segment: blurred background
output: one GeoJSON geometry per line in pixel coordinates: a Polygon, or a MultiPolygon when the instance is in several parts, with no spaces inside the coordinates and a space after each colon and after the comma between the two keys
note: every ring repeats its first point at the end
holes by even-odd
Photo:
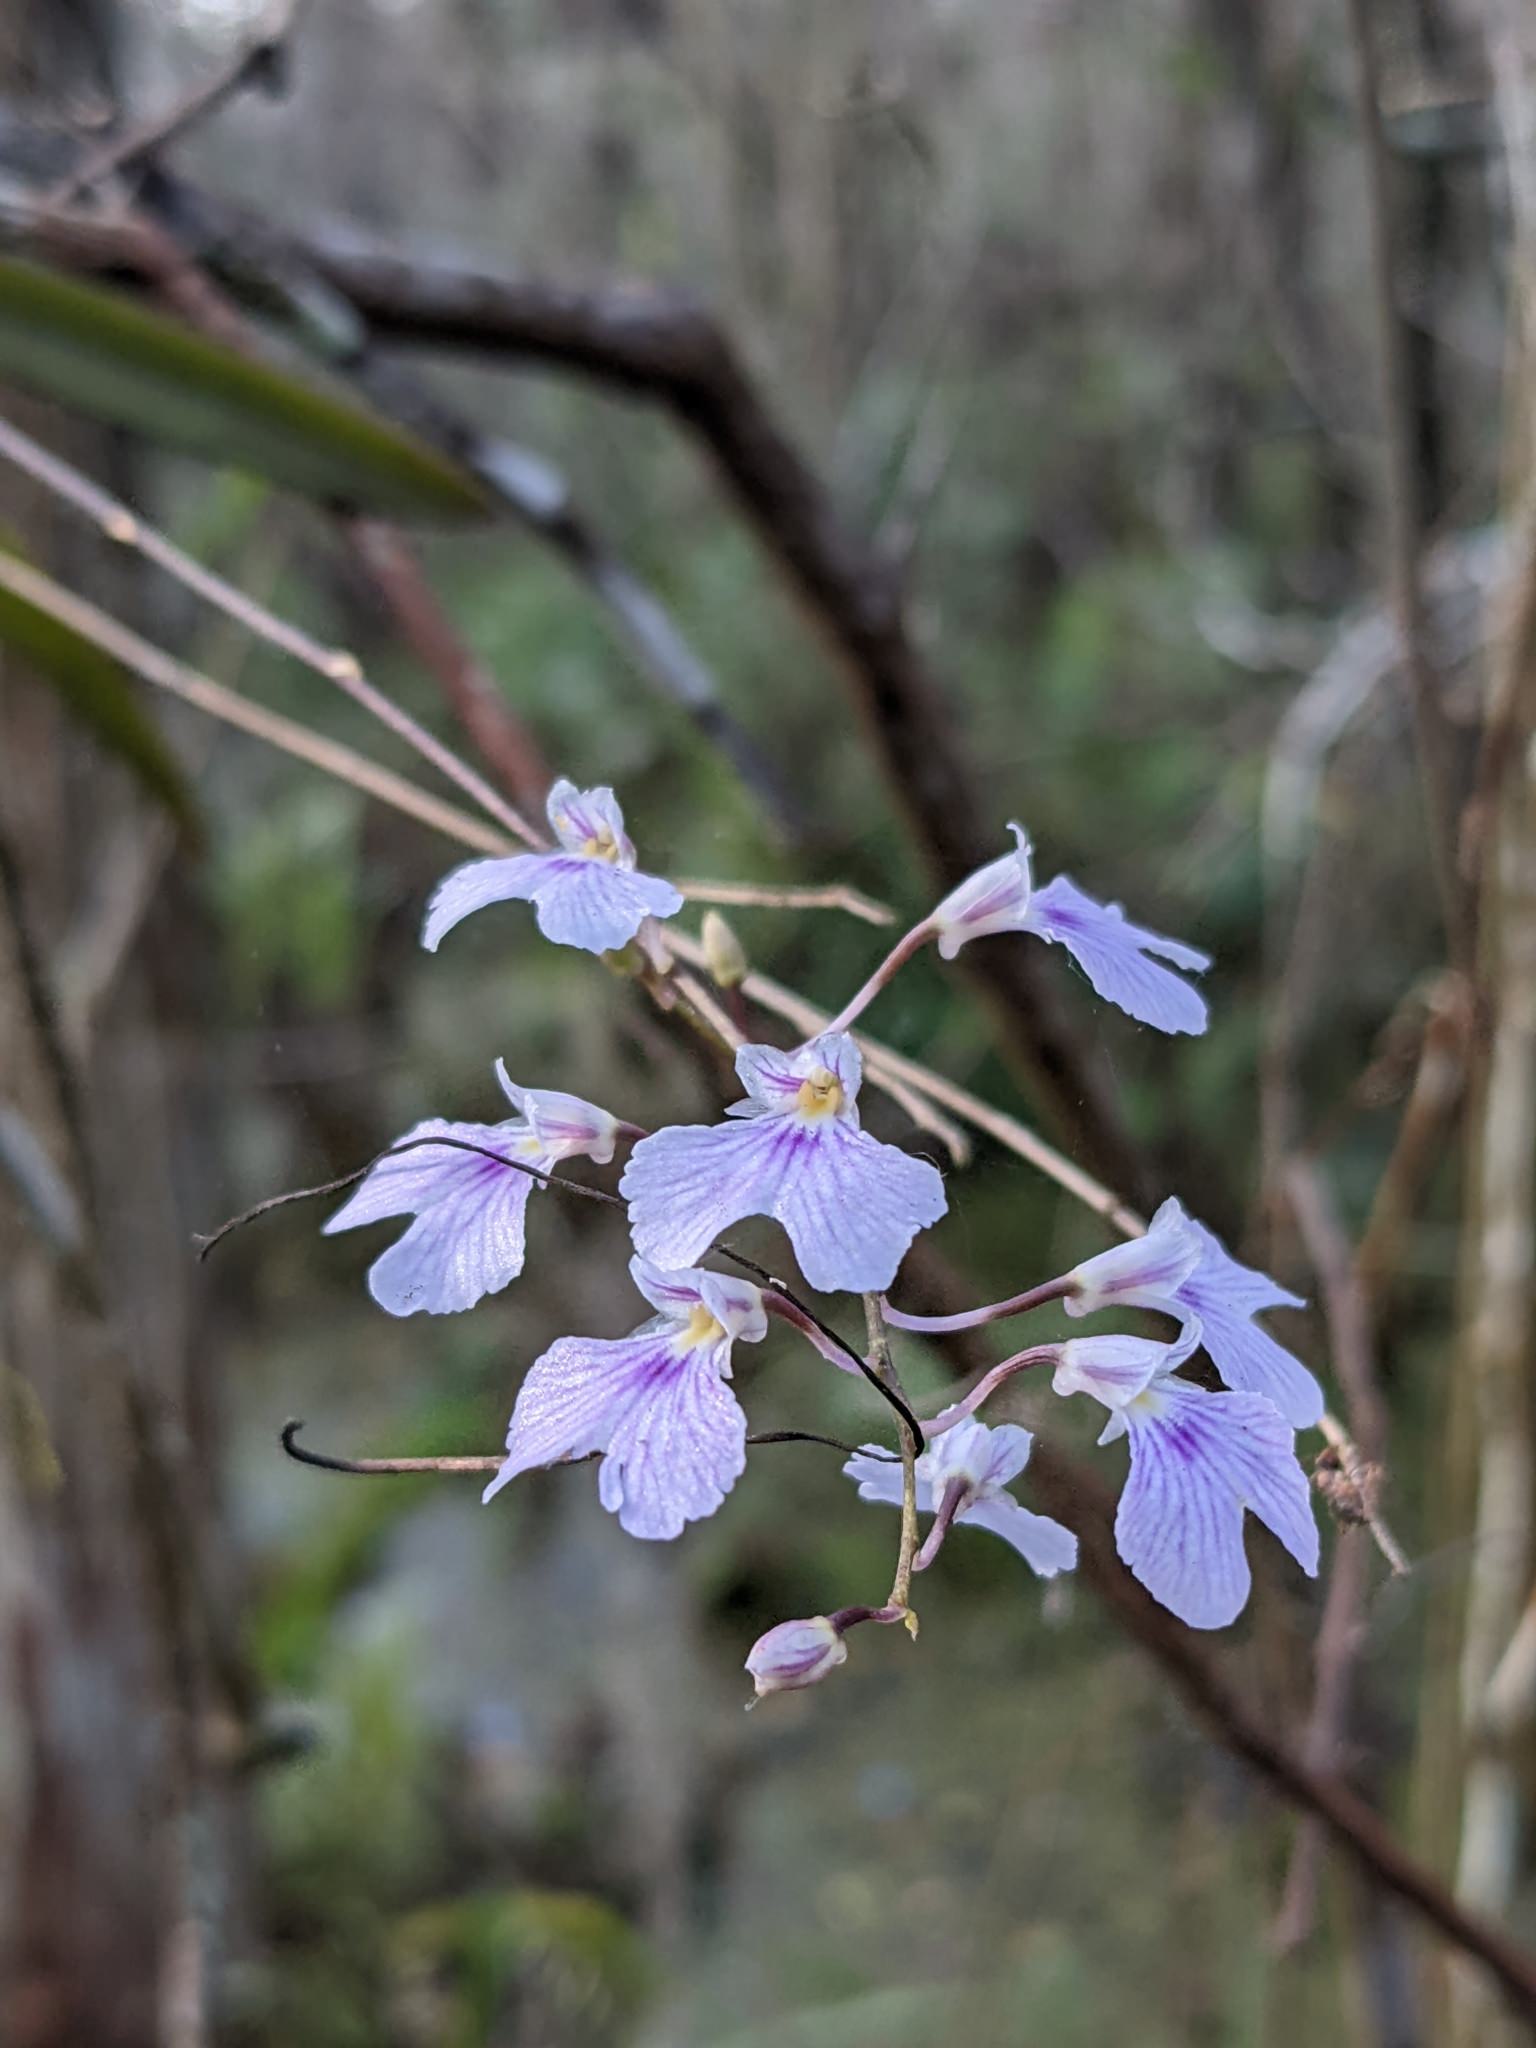
{"type": "MultiPolygon", "coordinates": [[[[155,686],[195,677],[464,802],[271,629],[269,613],[357,659],[373,683],[527,809],[553,773],[617,785],[646,867],[685,878],[855,885],[912,919],[1024,820],[1041,864],[1214,954],[1209,1037],[1167,1041],[1103,1006],[1054,951],[989,940],[952,971],[920,958],[866,1021],[883,1041],[970,1091],[945,1130],[871,1090],[871,1127],[950,1166],[950,1212],[904,1278],[912,1305],[996,1299],[1101,1248],[1114,1233],[1018,1153],[1019,1123],[1143,1212],[1171,1191],[1315,1306],[1275,1326],[1323,1374],[1337,1418],[1323,1577],[1306,1584],[1256,1535],[1254,1605],[1199,1655],[1240,1718],[1381,1813],[1435,1893],[1521,1943],[1536,1936],[1528,1823],[1536,1779],[1530,1383],[1536,1074],[1536,598],[1527,344],[1536,212],[1536,23],[1520,0],[331,0],[6,0],[0,11],[0,436],[0,569],[0,1924],[0,2038],[13,2047],[867,2048],[937,2043],[1497,2048],[1530,2033],[1478,1966],[1253,1774],[1192,1689],[1186,1632],[1147,1622],[1101,1552],[1123,1452],[1093,1452],[1090,1418],[1019,1393],[1006,1412],[1050,1432],[1028,1499],[1100,1535],[1095,1570],[1043,1589],[1001,1547],[961,1533],[921,1585],[922,1638],[865,1630],[833,1684],[744,1713],[746,1648],[772,1621],[882,1597],[896,1533],[815,1445],[763,1447],[720,1515],[665,1547],[625,1539],[583,1469],[531,1476],[482,1511],[473,1478],[344,1478],[285,1460],[281,1425],[340,1455],[495,1452],[523,1369],[553,1336],[638,1322],[621,1225],[595,1205],[532,1197],[528,1272],[466,1317],[390,1321],[363,1284],[387,1233],[321,1239],[325,1203],[277,1210],[197,1261],[193,1236],[264,1196],[348,1173],[421,1115],[496,1120],[493,1062],[651,1125],[728,1100],[719,1058],[631,984],[496,912],[420,952],[423,900],[464,849],[431,825],[155,686]],[[89,477],[223,580],[208,603],[73,486],[89,477]],[[1397,1573],[1356,1510],[1375,1504],[1411,1567],[1397,1573]]],[[[843,910],[728,909],[752,967],[834,1008],[886,944],[843,910]]],[[[737,1367],[753,1427],[878,1433],[879,1404],[782,1335],[737,1367]]],[[[899,1349],[923,1399],[1004,1344],[899,1349]]],[[[794,1021],[748,1002],[754,1033],[794,1043],[794,1021]]]]}

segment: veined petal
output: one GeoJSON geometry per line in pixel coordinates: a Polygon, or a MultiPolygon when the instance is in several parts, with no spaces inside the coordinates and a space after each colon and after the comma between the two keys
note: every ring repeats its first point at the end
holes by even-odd
{"type": "Polygon", "coordinates": [[[630,1259],[629,1270],[633,1283],[646,1300],[663,1315],[684,1324],[702,1300],[699,1284],[699,1269],[689,1268],[668,1270],[639,1255],[630,1259]]]}
{"type": "MultiPolygon", "coordinates": [[[[843,1474],[856,1482],[860,1500],[898,1507],[903,1503],[903,1467],[899,1460],[875,1455],[877,1446],[865,1446],[847,1460],[842,1468],[843,1474]]],[[[934,1487],[922,1469],[924,1461],[919,1459],[916,1474],[916,1505],[919,1513],[932,1513],[935,1506],[934,1487]]]]}
{"type": "Polygon", "coordinates": [[[862,1077],[862,1058],[850,1034],[826,1033],[788,1052],[773,1046],[749,1044],[738,1049],[735,1060],[737,1073],[748,1093],[745,1100],[726,1109],[726,1116],[751,1118],[767,1114],[800,1113],[800,1091],[807,1078],[822,1072],[838,1085],[834,1104],[828,1113],[857,1121],[856,1104],[862,1077]]]}
{"type": "Polygon", "coordinates": [[[1076,1568],[1078,1551],[1077,1538],[1059,1522],[1031,1511],[1001,1493],[973,1501],[961,1509],[956,1517],[956,1524],[986,1529],[1011,1545],[1040,1577],[1050,1577],[1076,1568]]]}
{"type": "Polygon", "coordinates": [[[1012,1424],[988,1426],[969,1418],[931,1439],[918,1464],[940,1497],[951,1480],[960,1479],[977,1492],[988,1486],[1002,1486],[1026,1467],[1034,1438],[1028,1430],[1012,1424]]]}
{"type": "Polygon", "coordinates": [[[1317,1538],[1305,1477],[1294,1457],[1292,1433],[1268,1401],[1244,1394],[1213,1394],[1179,1381],[1166,1381],[1147,1396],[1144,1409],[1128,1409],[1131,1470],[1116,1517],[1116,1543],[1122,1559],[1153,1596],[1193,1628],[1216,1628],[1233,1621],[1247,1600],[1251,1580],[1244,1552],[1242,1520],[1245,1506],[1252,1507],[1312,1576],[1317,1568],[1317,1538]]]}
{"type": "Polygon", "coordinates": [[[986,934],[1023,929],[1031,899],[1030,845],[1022,827],[1015,822],[1008,827],[1016,838],[1016,850],[982,867],[951,891],[934,910],[927,921],[937,933],[940,957],[952,960],[966,941],[986,934]]]}
{"type": "Polygon", "coordinates": [[[669,1126],[637,1143],[618,1185],[629,1206],[635,1250],[667,1272],[691,1266],[721,1231],[748,1214],[772,1214],[785,1176],[802,1154],[818,1144],[818,1136],[790,1118],[766,1117],[738,1124],[669,1126]]]}
{"type": "Polygon", "coordinates": [[[617,1142],[617,1119],[595,1104],[561,1091],[519,1087],[511,1082],[502,1059],[495,1062],[496,1075],[509,1100],[521,1111],[536,1139],[552,1161],[582,1154],[603,1165],[611,1161],[617,1142]]]}
{"type": "Polygon", "coordinates": [[[438,884],[429,901],[420,941],[426,950],[435,952],[446,933],[473,912],[494,903],[529,899],[548,861],[548,856],[526,854],[502,858],[484,858],[468,861],[451,870],[438,884]]]}
{"type": "Polygon", "coordinates": [[[892,1284],[902,1259],[918,1231],[936,1222],[948,1210],[943,1178],[930,1162],[909,1155],[838,1118],[816,1133],[782,1175],[771,1213],[785,1226],[806,1282],[818,1291],[883,1292],[892,1284]]]}
{"type": "Polygon", "coordinates": [[[1168,1033],[1203,1034],[1209,1014],[1203,996],[1151,955],[1155,955],[1187,970],[1199,971],[1211,965],[1209,955],[1128,921],[1119,905],[1098,903],[1065,876],[1059,876],[1035,893],[1023,928],[1050,942],[1065,946],[1098,994],[1135,1018],[1168,1033]]]}
{"type": "Polygon", "coordinates": [[[628,1407],[613,1429],[599,1475],[599,1497],[629,1534],[652,1541],[677,1537],[687,1522],[709,1516],[719,1507],[745,1467],[746,1416],[723,1378],[729,1343],[695,1348],[667,1371],[657,1371],[643,1397],[628,1407]]]}
{"type": "Polygon", "coordinates": [[[1068,1314],[1079,1317],[1113,1306],[1140,1306],[1183,1317],[1186,1313],[1184,1284],[1205,1255],[1199,1227],[1188,1218],[1176,1198],[1169,1198],[1158,1208],[1146,1233],[1081,1262],[1069,1276],[1073,1286],[1062,1303],[1068,1314]]]}
{"type": "Polygon", "coordinates": [[[669,918],[682,908],[684,899],[670,882],[600,861],[567,855],[555,855],[542,858],[542,871],[530,889],[539,930],[549,941],[597,953],[620,949],[629,943],[646,917],[669,918]]]}
{"type": "Polygon", "coordinates": [[[546,816],[559,845],[568,852],[592,858],[609,860],[622,867],[633,869],[636,859],[635,849],[625,830],[623,814],[611,786],[600,786],[582,791],[564,777],[552,785],[546,803],[546,816]]]}
{"type": "Polygon", "coordinates": [[[767,1336],[768,1322],[761,1289],[747,1279],[702,1269],[697,1277],[703,1304],[721,1326],[730,1341],[752,1343],[761,1342],[767,1336]]]}
{"type": "Polygon", "coordinates": [[[1301,1361],[1249,1318],[1212,1304],[1203,1317],[1204,1347],[1228,1388],[1266,1397],[1293,1428],[1315,1428],[1321,1420],[1325,1406],[1320,1383],[1301,1361]]]}
{"type": "Polygon", "coordinates": [[[1201,1325],[1192,1316],[1176,1341],[1167,1343],[1115,1332],[1069,1340],[1060,1347],[1060,1358],[1053,1375],[1053,1391],[1064,1396],[1085,1392],[1111,1410],[1121,1410],[1190,1357],[1202,1339],[1201,1325]]]}
{"type": "MultiPolygon", "coordinates": [[[[422,1145],[416,1150],[381,1159],[349,1201],[321,1227],[329,1235],[410,1212],[418,1219],[370,1268],[369,1288],[378,1304],[393,1315],[458,1312],[507,1285],[523,1269],[525,1204],[536,1181],[515,1167],[451,1146],[422,1145]]],[[[435,1137],[455,1139],[543,1167],[548,1164],[524,1125],[488,1126],[431,1119],[414,1127],[398,1143],[435,1137]]]]}
{"type": "Polygon", "coordinates": [[[1247,1316],[1271,1307],[1305,1307],[1305,1299],[1279,1286],[1270,1276],[1235,1259],[1211,1229],[1193,1218],[1187,1224],[1199,1244],[1201,1256],[1181,1294],[1201,1313],[1206,1307],[1221,1306],[1247,1316]]]}
{"type": "Polygon", "coordinates": [[[667,1336],[610,1340],[561,1337],[532,1363],[517,1396],[507,1435],[508,1458],[482,1497],[488,1502],[508,1481],[526,1471],[603,1450],[624,1412],[645,1394],[656,1374],[667,1372],[675,1356],[667,1336]]]}

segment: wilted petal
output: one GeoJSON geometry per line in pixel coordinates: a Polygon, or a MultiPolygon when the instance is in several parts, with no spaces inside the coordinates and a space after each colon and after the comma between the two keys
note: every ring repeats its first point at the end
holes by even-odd
{"type": "Polygon", "coordinates": [[[930,1162],[909,1155],[840,1119],[823,1128],[783,1177],[771,1213],[785,1226],[806,1282],[818,1291],[883,1292],[891,1283],[915,1235],[944,1216],[948,1206],[942,1176],[930,1162]]]}
{"type": "MultiPolygon", "coordinates": [[[[321,1227],[329,1235],[407,1213],[418,1219],[370,1268],[368,1284],[375,1300],[392,1315],[459,1312],[506,1285],[521,1272],[524,1260],[524,1216],[529,1193],[536,1184],[530,1175],[476,1152],[428,1144],[380,1160],[348,1202],[321,1227]]],[[[512,1124],[490,1126],[432,1119],[415,1126],[396,1143],[444,1137],[541,1166],[547,1164],[524,1126],[512,1124]]]]}
{"type": "Polygon", "coordinates": [[[1050,1577],[1076,1568],[1078,1551],[1077,1539],[1063,1524],[1033,1512],[1006,1496],[986,1496],[962,1508],[956,1518],[957,1524],[986,1529],[1011,1545],[1040,1577],[1050,1577]]]}
{"type": "Polygon", "coordinates": [[[1016,849],[976,871],[943,899],[926,922],[938,935],[938,949],[943,959],[952,959],[966,941],[986,934],[1024,929],[1031,896],[1030,845],[1021,825],[1009,824],[1017,843],[1016,849]]]}
{"type": "Polygon", "coordinates": [[[1035,893],[1024,929],[1067,948],[1097,992],[1135,1018],[1166,1032],[1200,1034],[1207,1028],[1208,1012],[1203,996],[1150,955],[1189,970],[1200,971],[1212,964],[1206,953],[1129,922],[1119,906],[1098,903],[1065,876],[1059,876],[1035,893]]]}
{"type": "Polygon", "coordinates": [[[1082,1262],[1067,1276],[1072,1286],[1062,1303],[1068,1314],[1079,1317],[1110,1307],[1138,1306],[1184,1316],[1183,1284],[1203,1258],[1203,1244],[1199,1228],[1187,1217],[1175,1197],[1161,1204],[1145,1234],[1113,1247],[1082,1262]]]}
{"type": "Polygon", "coordinates": [[[1211,1394],[1179,1381],[1166,1381],[1148,1396],[1145,1412],[1130,1411],[1131,1470],[1116,1517],[1116,1543],[1122,1559],[1153,1596],[1193,1628],[1217,1628],[1235,1619],[1247,1600],[1251,1582],[1243,1545],[1244,1506],[1260,1517],[1310,1575],[1317,1573],[1318,1540],[1305,1477],[1295,1458],[1292,1432],[1269,1402],[1247,1394],[1211,1394]]]}

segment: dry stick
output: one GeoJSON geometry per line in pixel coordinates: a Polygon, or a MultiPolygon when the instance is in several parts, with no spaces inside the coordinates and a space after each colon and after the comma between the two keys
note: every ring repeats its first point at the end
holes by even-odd
{"type": "Polygon", "coordinates": [[[496,854],[509,851],[504,835],[341,743],[328,740],[306,726],[254,704],[168,654],[93,605],[26,564],[0,551],[0,586],[114,658],[134,674],[229,725],[238,728],[360,790],[477,851],[496,854]]]}
{"type": "MultiPolygon", "coordinates": [[[[298,1444],[298,1433],[306,1426],[301,1419],[290,1419],[278,1435],[284,1453],[296,1462],[328,1471],[357,1476],[458,1475],[480,1476],[497,1473],[506,1462],[506,1454],[401,1456],[397,1457],[343,1458],[318,1452],[298,1444]]],[[[785,1443],[813,1443],[849,1455],[872,1455],[894,1462],[891,1454],[876,1452],[815,1432],[785,1429],[748,1433],[744,1442],[753,1447],[785,1443]]],[[[603,1453],[590,1452],[555,1461],[555,1466],[587,1463],[603,1453]]]]}
{"type": "Polygon", "coordinates": [[[1383,450],[1382,477],[1392,603],[1400,638],[1435,881],[1440,898],[1448,957],[1466,969],[1472,965],[1472,924],[1457,861],[1457,808],[1454,777],[1455,747],[1429,645],[1429,624],[1422,580],[1423,519],[1412,422],[1413,393],[1395,275],[1390,166],[1380,104],[1380,70],[1370,0],[1344,0],[1356,63],[1357,109],[1365,160],[1383,450]]]}
{"type": "Polygon", "coordinates": [[[781,885],[765,886],[742,883],[674,879],[674,886],[689,900],[709,904],[797,909],[818,908],[843,911],[871,925],[885,927],[897,921],[895,911],[848,885],[781,885]]]}
{"type": "Polygon", "coordinates": [[[87,516],[108,539],[131,549],[258,636],[336,686],[433,765],[515,838],[532,848],[544,845],[541,836],[478,774],[367,680],[354,654],[328,647],[231,585],[182,550],[132,510],[9,423],[0,418],[0,456],[87,516]]]}

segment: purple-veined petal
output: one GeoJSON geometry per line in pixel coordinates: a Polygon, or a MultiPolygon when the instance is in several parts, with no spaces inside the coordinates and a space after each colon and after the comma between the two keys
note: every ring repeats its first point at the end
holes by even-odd
{"type": "Polygon", "coordinates": [[[482,1497],[487,1501],[522,1472],[603,1450],[625,1411],[644,1395],[656,1373],[665,1372],[675,1357],[668,1335],[610,1340],[561,1337],[532,1363],[519,1390],[507,1434],[508,1457],[482,1497]]]}
{"type": "Polygon", "coordinates": [[[761,1290],[751,1282],[739,1277],[705,1270],[698,1273],[698,1280],[702,1302],[732,1342],[758,1343],[767,1336],[768,1320],[761,1290]]]}
{"type": "Polygon", "coordinates": [[[746,1466],[746,1417],[722,1376],[729,1344],[696,1346],[667,1370],[658,1370],[643,1397],[627,1408],[611,1434],[599,1476],[600,1500],[631,1536],[664,1541],[679,1534],[686,1523],[714,1514],[746,1466]]]}
{"type": "Polygon", "coordinates": [[[688,1268],[668,1270],[639,1255],[631,1259],[629,1269],[632,1280],[637,1289],[658,1312],[680,1323],[686,1323],[694,1310],[701,1304],[698,1269],[688,1268]]]}
{"type": "Polygon", "coordinates": [[[942,958],[952,960],[967,940],[992,933],[1023,930],[1031,899],[1030,845],[1022,827],[1015,822],[1008,827],[1016,838],[1016,850],[978,869],[940,902],[926,922],[938,935],[937,946],[942,958]]]}
{"type": "MultiPolygon", "coordinates": [[[[327,1235],[413,1212],[418,1220],[370,1268],[368,1284],[374,1299],[392,1315],[459,1312],[505,1286],[523,1270],[524,1218],[528,1197],[536,1182],[518,1168],[448,1146],[421,1145],[415,1150],[381,1159],[348,1202],[321,1227],[327,1235]]],[[[412,1128],[397,1143],[442,1136],[493,1150],[542,1168],[549,1164],[523,1125],[488,1126],[431,1119],[412,1128]]]]}
{"type": "Polygon", "coordinates": [[[1168,1033],[1202,1034],[1208,1026],[1208,1010],[1203,996],[1151,955],[1156,955],[1184,969],[1199,971],[1211,965],[1208,954],[1128,922],[1120,906],[1098,903],[1063,875],[1035,892],[1024,928],[1068,950],[1098,994],[1135,1018],[1168,1033]]]}
{"type": "Polygon", "coordinates": [[[960,1479],[977,1492],[989,1486],[1002,1486],[1026,1467],[1034,1438],[1029,1430],[1008,1423],[989,1427],[970,1418],[931,1438],[919,1462],[921,1471],[930,1481],[939,1497],[951,1480],[960,1479]]]}
{"type": "Polygon", "coordinates": [[[1294,1457],[1292,1432],[1268,1401],[1245,1394],[1213,1394],[1179,1381],[1165,1381],[1147,1396],[1145,1410],[1129,1409],[1131,1468],[1116,1517],[1116,1543],[1122,1559],[1153,1596],[1193,1628],[1217,1628],[1235,1619],[1247,1600],[1251,1582],[1243,1544],[1243,1510],[1250,1505],[1311,1575],[1317,1570],[1317,1537],[1304,1474],[1294,1457]]]}
{"type": "Polygon", "coordinates": [[[892,1284],[901,1261],[917,1232],[942,1218],[948,1206],[942,1176],[932,1164],[879,1141],[839,1117],[817,1132],[782,1177],[771,1213],[785,1226],[805,1280],[817,1291],[882,1292],[892,1284]]]}
{"type": "Polygon", "coordinates": [[[960,1509],[955,1524],[986,1529],[1011,1545],[1040,1577],[1050,1577],[1076,1568],[1078,1549],[1076,1537],[1059,1522],[1031,1511],[1003,1494],[976,1500],[960,1509]]]}
{"type": "Polygon", "coordinates": [[[1245,1316],[1273,1307],[1304,1307],[1305,1299],[1281,1287],[1261,1270],[1246,1266],[1231,1255],[1214,1232],[1194,1218],[1187,1221],[1200,1247],[1200,1260],[1180,1294],[1201,1314],[1208,1307],[1223,1307],[1245,1316]]]}
{"type": "Polygon", "coordinates": [[[428,904],[420,942],[427,951],[435,952],[445,934],[473,912],[492,904],[515,900],[529,900],[548,862],[548,856],[526,854],[508,857],[470,860],[451,870],[438,884],[428,904]]]}
{"type": "Polygon", "coordinates": [[[800,1089],[807,1078],[822,1072],[837,1083],[837,1093],[829,1098],[829,1108],[818,1114],[833,1114],[857,1122],[856,1102],[862,1079],[862,1058],[854,1041],[848,1033],[826,1033],[789,1052],[773,1046],[750,1044],[738,1049],[735,1060],[737,1073],[748,1093],[744,1100],[726,1109],[726,1116],[752,1119],[766,1114],[799,1113],[800,1089]]]}
{"type": "Polygon", "coordinates": [[[848,1660],[847,1643],[827,1616],[782,1622],[765,1633],[753,1645],[743,1666],[754,1679],[755,1696],[759,1699],[779,1690],[801,1689],[817,1682],[848,1660]]]}
{"type": "Polygon", "coordinates": [[[504,1093],[526,1120],[540,1146],[553,1160],[579,1155],[590,1157],[599,1165],[611,1162],[617,1142],[618,1120],[597,1105],[563,1091],[525,1088],[512,1083],[502,1060],[495,1061],[495,1071],[504,1093]]]}
{"type": "MultiPolygon", "coordinates": [[[[903,1467],[899,1460],[876,1454],[875,1446],[864,1446],[860,1451],[849,1457],[842,1468],[843,1474],[856,1482],[860,1500],[900,1508],[903,1501],[903,1467]]],[[[919,1513],[933,1513],[935,1505],[934,1487],[923,1471],[923,1459],[919,1459],[916,1475],[916,1503],[919,1513]]]]}
{"type": "Polygon", "coordinates": [[[530,890],[539,929],[547,940],[595,953],[618,950],[630,942],[647,916],[666,919],[682,908],[684,899],[670,882],[596,860],[560,855],[544,857],[543,871],[530,890]]]}
{"type": "Polygon", "coordinates": [[[612,789],[606,785],[580,791],[569,779],[562,778],[552,785],[546,804],[546,816],[558,843],[566,852],[611,861],[623,868],[634,868],[636,852],[625,830],[623,814],[612,789]]]}
{"type": "Polygon", "coordinates": [[[1202,1327],[1192,1316],[1176,1341],[1167,1343],[1116,1332],[1069,1340],[1060,1347],[1060,1358],[1053,1375],[1053,1391],[1062,1396],[1086,1393],[1113,1411],[1123,1409],[1155,1382],[1189,1359],[1202,1340],[1202,1327]]]}
{"type": "Polygon", "coordinates": [[[1204,1347],[1228,1388],[1266,1397],[1294,1429],[1313,1428],[1319,1424],[1325,1407],[1320,1383],[1302,1362],[1250,1319],[1212,1303],[1203,1313],[1204,1347]]]}
{"type": "Polygon", "coordinates": [[[1186,1312],[1183,1285],[1204,1256],[1199,1228],[1186,1216],[1178,1199],[1170,1197],[1161,1204],[1145,1234],[1117,1245],[1080,1263],[1068,1277],[1073,1286],[1062,1302],[1067,1314],[1080,1317],[1110,1307],[1140,1306],[1183,1317],[1186,1312]]]}
{"type": "Polygon", "coordinates": [[[633,1241],[638,1252],[668,1272],[691,1266],[720,1232],[746,1215],[771,1213],[785,1175],[801,1153],[817,1145],[818,1134],[806,1130],[793,1118],[763,1118],[738,1124],[671,1126],[654,1133],[636,1145],[618,1185],[629,1205],[633,1241]]]}

